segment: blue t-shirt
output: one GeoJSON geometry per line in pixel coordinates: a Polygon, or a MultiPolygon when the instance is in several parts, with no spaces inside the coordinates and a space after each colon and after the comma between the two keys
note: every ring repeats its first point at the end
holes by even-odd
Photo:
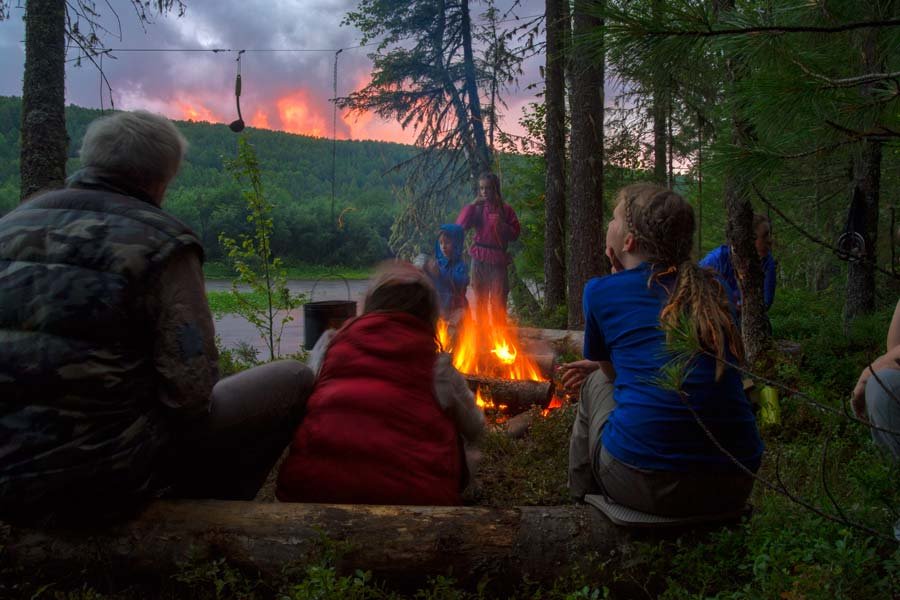
{"type": "MultiPolygon", "coordinates": [[[[585,288],[583,301],[585,316],[584,357],[596,361],[610,361],[615,369],[614,398],[617,404],[601,434],[602,444],[613,457],[633,467],[666,471],[733,470],[738,468],[711,442],[677,393],[658,387],[654,382],[661,369],[672,357],[666,347],[665,334],[660,325],[659,314],[668,301],[667,291],[657,283],[648,288],[651,266],[644,262],[636,268],[589,280],[585,288]]],[[[743,389],[740,374],[734,369],[726,368],[720,380],[715,382],[715,359],[699,354],[693,360],[682,389],[687,394],[687,400],[720,443],[749,469],[756,470],[759,466],[763,448],[752,411],[743,389]]],[[[674,277],[669,276],[661,281],[670,288],[674,282],[674,277]]]]}
{"type": "MultiPolygon", "coordinates": [[[[728,291],[731,302],[736,308],[741,306],[740,290],[738,285],[737,278],[731,259],[731,248],[727,245],[721,245],[708,253],[700,262],[700,266],[712,268],[719,274],[728,291]]],[[[762,266],[764,277],[764,300],[766,308],[770,308],[774,300],[776,281],[776,269],[777,263],[770,252],[762,260],[762,266]]]]}

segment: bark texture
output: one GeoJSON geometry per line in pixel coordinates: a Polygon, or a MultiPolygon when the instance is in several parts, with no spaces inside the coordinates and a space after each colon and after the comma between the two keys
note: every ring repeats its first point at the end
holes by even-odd
{"type": "MultiPolygon", "coordinates": [[[[853,158],[853,185],[851,198],[855,198],[862,202],[863,209],[862,232],[864,243],[864,252],[861,261],[851,262],[848,268],[848,278],[843,316],[845,329],[858,316],[872,312],[875,306],[875,271],[874,266],[877,262],[877,248],[881,163],[881,141],[866,138],[853,158]]],[[[879,59],[877,49],[877,32],[867,31],[861,35],[860,44],[864,72],[873,73],[884,68],[883,62],[879,59]]],[[[863,88],[863,93],[867,96],[873,96],[872,85],[863,88]]]]}
{"type": "Polygon", "coordinates": [[[546,119],[545,126],[545,158],[546,162],[545,203],[544,273],[545,277],[544,305],[549,311],[566,304],[565,235],[566,202],[565,195],[565,62],[566,32],[569,28],[567,0],[546,0],[547,35],[545,90],[546,119]]]}
{"type": "Polygon", "coordinates": [[[322,553],[324,541],[348,544],[346,552],[338,559],[338,571],[351,574],[355,569],[370,570],[376,579],[406,587],[422,584],[426,577],[451,574],[464,586],[474,586],[484,576],[513,590],[524,578],[545,583],[577,566],[585,567],[591,553],[604,558],[627,544],[626,531],[611,524],[597,510],[584,506],[524,507],[518,508],[375,506],[204,501],[156,501],[134,520],[122,525],[97,530],[53,531],[1,527],[4,558],[25,568],[40,568],[42,573],[77,573],[82,567],[90,573],[101,568],[120,577],[148,575],[158,579],[178,571],[179,563],[189,560],[225,557],[230,563],[267,575],[276,575],[290,563],[313,561],[322,553]]]}
{"type": "MultiPolygon", "coordinates": [[[[569,205],[567,212],[567,282],[568,328],[575,329],[583,327],[582,295],[585,283],[591,278],[606,273],[607,267],[604,251],[603,184],[604,66],[602,56],[582,51],[572,54],[570,61],[570,98],[571,120],[570,147],[571,157],[569,205]]],[[[573,38],[603,27],[603,21],[587,12],[602,3],[595,0],[576,0],[573,9],[573,38]]]]}
{"type": "MultiPolygon", "coordinates": [[[[764,300],[764,277],[761,260],[755,248],[755,232],[753,228],[753,209],[749,195],[749,183],[733,166],[725,174],[724,190],[727,215],[726,238],[732,249],[731,256],[741,294],[741,330],[747,362],[751,365],[763,356],[771,340],[771,329],[764,300]]],[[[746,144],[752,139],[753,133],[750,125],[737,106],[732,113],[732,143],[739,147],[746,144]]],[[[728,60],[726,70],[729,87],[733,88],[740,78],[745,67],[741,56],[734,56],[728,60]]],[[[730,10],[734,8],[734,0],[722,0],[716,3],[719,10],[730,10]]]]}
{"type": "Polygon", "coordinates": [[[863,229],[864,251],[860,259],[849,262],[844,311],[844,323],[846,327],[858,316],[871,313],[875,307],[875,266],[877,259],[877,243],[879,208],[881,163],[881,142],[876,140],[867,140],[862,143],[862,148],[853,161],[853,186],[851,194],[861,200],[863,211],[863,229]]]}
{"type": "Polygon", "coordinates": [[[535,405],[545,408],[549,405],[554,391],[554,387],[552,381],[533,381],[511,380],[470,375],[464,375],[473,392],[479,388],[488,395],[496,406],[507,405],[507,413],[513,415],[526,411],[535,405]]]}
{"type": "Polygon", "coordinates": [[[30,0],[27,5],[26,19],[26,56],[23,86],[20,165],[21,182],[20,187],[22,201],[42,190],[61,187],[65,181],[68,140],[65,121],[65,33],[66,5],[63,0],[30,0]]]}

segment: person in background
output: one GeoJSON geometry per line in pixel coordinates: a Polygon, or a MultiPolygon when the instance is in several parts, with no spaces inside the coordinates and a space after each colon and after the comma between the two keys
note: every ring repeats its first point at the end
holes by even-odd
{"type": "Polygon", "coordinates": [[[759,469],[763,447],[738,371],[724,364],[742,359],[742,344],[724,291],[715,274],[696,265],[691,255],[694,221],[693,208],[678,194],[653,184],[633,184],[620,190],[605,240],[613,274],[589,280],[583,294],[585,324],[583,360],[563,365],[562,384],[569,389],[580,389],[579,404],[569,446],[569,491],[575,499],[601,491],[617,503],[648,513],[670,516],[688,516],[720,513],[742,509],[755,481],[750,473],[759,469]],[[688,326],[700,346],[684,369],[680,390],[669,389],[657,383],[675,355],[667,343],[674,332],[688,326]],[[698,423],[698,419],[738,463],[721,451],[698,423]]]}
{"type": "Polygon", "coordinates": [[[276,496],[280,501],[372,504],[459,505],[467,476],[463,442],[474,442],[484,430],[484,416],[461,374],[452,367],[449,354],[441,352],[436,337],[438,298],[430,280],[421,270],[408,263],[394,262],[381,266],[366,295],[363,315],[345,323],[340,330],[328,330],[312,350],[309,364],[317,374],[314,391],[307,404],[306,415],[294,435],[289,455],[283,462],[278,476],[276,496]]]}
{"type": "MultiPolygon", "coordinates": [[[[753,221],[753,226],[755,234],[755,248],[762,263],[764,282],[763,296],[766,309],[770,308],[774,300],[776,285],[776,270],[777,264],[771,253],[772,246],[771,223],[768,216],[761,214],[754,214],[753,221]]],[[[737,275],[732,262],[732,248],[728,245],[721,245],[708,253],[700,262],[700,266],[711,268],[719,274],[727,287],[730,299],[739,316],[741,311],[741,293],[737,275]]]]}
{"type": "Polygon", "coordinates": [[[0,518],[43,523],[125,517],[147,499],[162,495],[252,500],[289,441],[313,382],[312,372],[299,361],[278,361],[220,380],[212,317],[207,303],[202,269],[203,249],[195,233],[161,208],[167,187],[181,164],[188,143],[168,119],[143,111],[117,113],[94,121],[86,132],[80,152],[82,168],[70,178],[66,188],[36,195],[0,219],[0,498],[0,518]]]}
{"type": "Polygon", "coordinates": [[[475,231],[472,245],[469,250],[472,261],[472,283],[475,294],[477,319],[485,319],[494,324],[505,324],[509,287],[507,270],[512,258],[507,252],[508,244],[520,236],[520,225],[514,209],[503,201],[499,178],[493,173],[487,172],[480,176],[478,183],[478,196],[474,202],[465,206],[455,222],[466,230],[474,227],[475,231]]]}
{"type": "Polygon", "coordinates": [[[441,226],[435,246],[435,258],[425,264],[425,270],[434,285],[438,295],[441,318],[447,322],[451,331],[456,329],[468,310],[468,302],[466,295],[469,279],[468,267],[463,259],[464,231],[460,225],[446,224],[441,226]]]}
{"type": "Polygon", "coordinates": [[[876,444],[885,451],[889,453],[894,461],[900,462],[900,301],[898,301],[888,331],[886,343],[887,351],[871,363],[871,370],[868,366],[862,370],[851,396],[851,403],[855,413],[858,417],[867,421],[879,429],[872,429],[871,434],[876,444]],[[873,370],[878,378],[872,376],[873,370]]]}

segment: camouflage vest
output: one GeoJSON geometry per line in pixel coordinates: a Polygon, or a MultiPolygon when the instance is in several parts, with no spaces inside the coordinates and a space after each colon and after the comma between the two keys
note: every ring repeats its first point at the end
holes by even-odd
{"type": "Polygon", "coordinates": [[[68,189],[50,192],[28,201],[0,219],[0,511],[10,511],[46,503],[51,505],[78,498],[122,498],[149,491],[154,465],[167,438],[153,364],[153,325],[146,307],[148,281],[178,249],[189,248],[203,254],[199,241],[187,226],[148,202],[108,191],[68,189]]]}

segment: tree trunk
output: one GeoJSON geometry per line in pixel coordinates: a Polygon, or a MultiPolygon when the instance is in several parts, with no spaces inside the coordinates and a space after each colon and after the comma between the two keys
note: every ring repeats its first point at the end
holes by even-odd
{"type": "MultiPolygon", "coordinates": [[[[848,278],[843,317],[845,329],[858,316],[872,312],[875,306],[875,266],[877,259],[877,243],[881,163],[881,141],[866,139],[853,157],[853,189],[851,198],[858,198],[863,205],[862,226],[860,233],[863,237],[864,245],[863,261],[851,262],[848,268],[848,278]]],[[[877,33],[873,30],[861,33],[860,45],[864,72],[872,73],[884,69],[884,62],[879,59],[877,49],[877,33]]],[[[873,92],[872,85],[867,85],[862,90],[864,96],[871,96],[873,92]]]]}
{"type": "MultiPolygon", "coordinates": [[[[581,328],[584,323],[582,304],[582,294],[585,283],[591,278],[606,273],[607,267],[604,252],[603,184],[604,68],[603,58],[582,52],[572,52],[570,59],[570,98],[571,120],[570,147],[571,157],[569,205],[567,212],[568,243],[566,252],[567,270],[568,325],[570,329],[581,328]]],[[[573,35],[577,36],[594,31],[603,26],[602,20],[587,13],[590,8],[598,6],[598,0],[576,0],[573,9],[573,35]]]]}
{"type": "MultiPolygon", "coordinates": [[[[668,94],[665,88],[666,82],[665,72],[655,67],[652,82],[653,87],[652,94],[653,142],[654,158],[653,182],[663,187],[668,187],[667,166],[667,135],[666,131],[667,121],[668,94]]],[[[661,26],[660,17],[662,0],[653,0],[651,7],[651,13],[657,26],[661,26]]]]}
{"type": "Polygon", "coordinates": [[[181,563],[225,557],[231,564],[268,576],[278,576],[286,565],[316,562],[325,550],[346,547],[336,560],[340,573],[352,573],[357,569],[373,572],[374,579],[413,589],[428,577],[452,574],[462,585],[474,587],[484,577],[496,585],[516,589],[524,579],[546,583],[576,567],[586,567],[591,556],[619,556],[632,535],[611,523],[589,506],[564,506],[511,508],[384,506],[200,501],[155,501],[136,518],[124,524],[108,528],[50,531],[0,526],[4,560],[26,569],[39,567],[42,573],[100,573],[122,579],[142,575],[163,578],[178,571],[181,563]]]}
{"type": "Polygon", "coordinates": [[[21,184],[21,197],[23,201],[41,190],[61,187],[65,181],[68,140],[65,123],[65,25],[66,5],[63,0],[30,0],[27,5],[26,18],[26,57],[23,87],[20,162],[21,184]]]}
{"type": "MultiPolygon", "coordinates": [[[[749,196],[749,183],[733,166],[725,174],[724,189],[727,215],[726,238],[732,249],[732,261],[741,294],[741,330],[747,363],[752,366],[758,358],[762,358],[771,338],[771,330],[763,295],[764,278],[761,260],[756,251],[753,224],[753,209],[749,196]]],[[[739,147],[751,140],[753,135],[750,125],[742,115],[739,108],[735,107],[732,114],[732,143],[739,147]]],[[[726,71],[729,87],[734,88],[744,68],[743,59],[739,56],[732,56],[727,59],[726,71]]],[[[734,8],[734,0],[722,0],[718,5],[720,9],[729,10],[734,8]]]]}
{"type": "Polygon", "coordinates": [[[870,313],[875,309],[875,266],[877,258],[876,246],[877,242],[879,209],[881,163],[881,142],[876,140],[866,140],[853,160],[853,186],[852,195],[857,197],[862,201],[863,211],[862,223],[863,227],[864,252],[859,261],[850,261],[848,268],[848,276],[843,316],[845,328],[858,316],[870,313]]]}
{"type": "Polygon", "coordinates": [[[667,139],[666,128],[667,124],[666,115],[666,103],[661,84],[657,81],[654,86],[653,102],[654,159],[653,182],[663,187],[667,187],[667,139]]]}
{"type": "Polygon", "coordinates": [[[549,311],[566,303],[565,232],[566,205],[565,201],[565,33],[568,28],[568,0],[546,0],[547,36],[545,94],[546,117],[545,130],[545,157],[546,161],[545,206],[544,273],[545,277],[544,306],[549,311]]]}
{"type": "Polygon", "coordinates": [[[471,22],[469,4],[468,0],[462,0],[460,9],[462,14],[462,32],[464,64],[465,87],[469,103],[469,109],[476,152],[475,159],[482,173],[490,170],[492,162],[491,150],[487,144],[476,78],[476,71],[472,45],[471,22]]]}

